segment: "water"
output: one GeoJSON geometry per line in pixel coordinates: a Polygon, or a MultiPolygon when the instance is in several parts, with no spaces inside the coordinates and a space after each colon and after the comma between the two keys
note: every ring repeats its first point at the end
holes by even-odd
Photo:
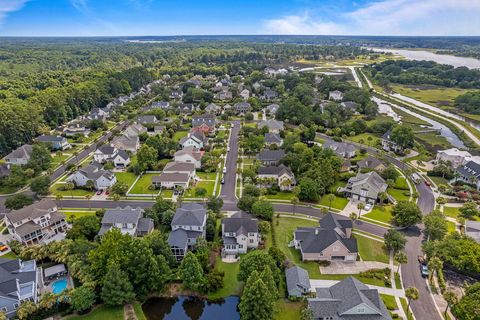
{"type": "Polygon", "coordinates": [[[176,298],[149,298],[142,306],[145,315],[148,320],[222,320],[226,319],[231,320],[239,320],[240,316],[237,307],[239,301],[239,297],[231,296],[219,301],[214,302],[194,297],[185,296],[181,296],[176,298]]]}
{"type": "Polygon", "coordinates": [[[399,55],[403,56],[409,60],[423,60],[434,61],[440,64],[444,64],[451,65],[455,67],[459,67],[463,66],[472,69],[480,69],[480,60],[478,59],[467,57],[460,57],[451,55],[439,54],[433,52],[418,50],[397,49],[375,48],[368,48],[374,51],[380,52],[388,52],[399,55]]]}
{"type": "MultiPolygon", "coordinates": [[[[390,107],[392,106],[404,112],[412,115],[419,119],[429,123],[432,129],[440,129],[440,135],[446,138],[446,140],[450,142],[454,147],[461,149],[466,149],[466,147],[461,139],[446,126],[436,121],[416,113],[408,109],[402,107],[395,104],[390,103],[376,97],[373,97],[372,100],[377,103],[379,107],[379,111],[382,113],[387,113],[387,115],[391,115],[387,112],[381,112],[390,109],[394,114],[394,110],[390,107]]],[[[396,122],[398,116],[395,112],[395,117],[393,117],[396,122]]]]}
{"type": "Polygon", "coordinates": [[[52,291],[54,294],[58,294],[64,291],[67,287],[67,279],[60,279],[62,280],[57,280],[52,283],[52,291]]]}

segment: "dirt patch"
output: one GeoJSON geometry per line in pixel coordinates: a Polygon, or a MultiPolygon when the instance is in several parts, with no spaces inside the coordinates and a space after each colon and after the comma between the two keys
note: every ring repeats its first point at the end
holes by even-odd
{"type": "Polygon", "coordinates": [[[124,306],[124,319],[129,320],[137,320],[137,317],[134,309],[132,305],[130,304],[128,304],[124,306]]]}
{"type": "Polygon", "coordinates": [[[443,101],[441,100],[436,102],[437,106],[441,107],[444,106],[449,106],[451,105],[449,101],[443,101]]]}

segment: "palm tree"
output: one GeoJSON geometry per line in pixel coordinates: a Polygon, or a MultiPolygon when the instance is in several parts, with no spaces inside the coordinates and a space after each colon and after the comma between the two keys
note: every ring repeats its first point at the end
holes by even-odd
{"type": "Polygon", "coordinates": [[[386,199],[387,201],[388,197],[388,196],[386,192],[380,192],[378,195],[379,201],[380,199],[380,203],[383,207],[383,205],[386,199]]]}
{"type": "Polygon", "coordinates": [[[448,310],[451,306],[456,304],[458,303],[458,299],[456,295],[451,291],[446,291],[443,295],[444,298],[447,303],[447,306],[445,310],[445,318],[448,318],[447,315],[448,310]]]}
{"type": "Polygon", "coordinates": [[[359,210],[358,217],[361,217],[361,212],[364,208],[365,210],[365,204],[363,202],[359,202],[361,203],[358,203],[357,208],[359,210]]]}
{"type": "Polygon", "coordinates": [[[407,319],[408,317],[410,308],[410,304],[412,300],[418,300],[420,296],[418,289],[414,287],[407,287],[405,291],[405,295],[408,300],[407,311],[407,319]]]}
{"type": "Polygon", "coordinates": [[[440,272],[443,267],[443,262],[438,257],[434,256],[430,258],[428,262],[428,267],[430,270],[430,281],[433,277],[434,272],[437,272],[437,274],[440,272]]]}
{"type": "Polygon", "coordinates": [[[45,292],[41,297],[39,302],[39,306],[43,309],[49,309],[53,307],[57,301],[57,299],[56,295],[50,292],[45,292]]]}
{"type": "Polygon", "coordinates": [[[113,201],[117,202],[118,201],[120,200],[120,195],[118,194],[114,194],[112,197],[113,201]]]}
{"type": "Polygon", "coordinates": [[[351,212],[353,213],[350,213],[349,217],[352,221],[353,224],[358,218],[357,214],[355,212],[351,212]]]}
{"type": "Polygon", "coordinates": [[[399,272],[400,268],[401,265],[404,264],[408,263],[408,258],[404,251],[399,251],[395,254],[394,258],[395,260],[399,265],[397,270],[397,274],[399,272]]]}
{"type": "MultiPolygon", "coordinates": [[[[56,201],[59,202],[62,200],[63,196],[64,195],[58,194],[56,196],[56,201]]],[[[61,207],[60,208],[61,210],[61,207]]]]}
{"type": "Polygon", "coordinates": [[[453,176],[455,180],[455,183],[461,175],[460,174],[458,171],[454,171],[453,176]]]}
{"type": "Polygon", "coordinates": [[[85,197],[87,200],[89,204],[89,210],[91,210],[91,204],[90,199],[91,201],[92,196],[91,194],[87,194],[85,197]]]}
{"type": "Polygon", "coordinates": [[[291,198],[291,203],[293,206],[293,214],[295,214],[296,208],[296,207],[299,203],[299,198],[296,196],[295,196],[291,198]]]}
{"type": "Polygon", "coordinates": [[[329,210],[331,209],[331,205],[334,200],[335,200],[336,196],[333,194],[329,194],[327,195],[327,199],[329,202],[329,210]]]}

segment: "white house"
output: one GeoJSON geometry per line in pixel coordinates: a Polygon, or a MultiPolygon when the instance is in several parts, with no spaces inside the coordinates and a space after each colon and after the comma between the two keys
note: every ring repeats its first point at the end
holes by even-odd
{"type": "Polygon", "coordinates": [[[129,165],[131,160],[127,152],[123,150],[119,150],[113,146],[107,145],[103,145],[97,149],[94,153],[94,161],[99,163],[112,162],[117,167],[123,168],[129,165]]]}
{"type": "Polygon", "coordinates": [[[92,181],[96,190],[104,190],[110,188],[117,182],[116,177],[114,173],[108,170],[104,170],[101,164],[94,162],[87,166],[78,170],[67,178],[67,181],[74,183],[78,187],[82,187],[86,186],[88,181],[92,181]]]}
{"type": "Polygon", "coordinates": [[[30,159],[33,148],[32,145],[26,144],[18,148],[13,151],[4,158],[4,159],[7,164],[20,165],[26,165],[30,159]]]}
{"type": "Polygon", "coordinates": [[[178,162],[171,162],[167,163],[163,170],[163,173],[181,173],[188,174],[190,178],[190,179],[194,179],[196,174],[196,169],[194,164],[192,163],[178,162]]]}
{"type": "Polygon", "coordinates": [[[344,95],[341,91],[337,90],[334,90],[329,92],[329,100],[340,101],[342,101],[344,97],[344,95]]]}
{"type": "Polygon", "coordinates": [[[186,148],[191,147],[198,149],[203,149],[206,145],[208,141],[208,139],[203,132],[199,131],[195,131],[191,133],[190,133],[185,137],[180,140],[180,144],[182,147],[182,149],[186,148]]]}
{"type": "Polygon", "coordinates": [[[437,153],[435,161],[437,164],[441,161],[448,163],[449,162],[450,163],[452,168],[456,168],[462,165],[463,165],[470,160],[471,156],[471,154],[467,151],[460,150],[456,148],[450,148],[452,149],[443,150],[439,150],[437,153]]]}
{"type": "Polygon", "coordinates": [[[257,248],[261,239],[258,229],[258,220],[243,212],[238,212],[228,218],[222,220],[223,253],[227,255],[236,255],[246,253],[248,249],[253,249],[257,248]]]}
{"type": "Polygon", "coordinates": [[[189,183],[191,179],[190,175],[188,173],[170,172],[163,172],[158,176],[152,177],[152,184],[157,188],[173,189],[179,187],[184,189],[188,188],[189,183]]]}
{"type": "Polygon", "coordinates": [[[201,161],[203,154],[204,153],[195,148],[190,146],[178,151],[174,154],[174,158],[175,162],[184,162],[191,163],[195,164],[195,168],[197,169],[201,168],[201,161]]]}
{"type": "Polygon", "coordinates": [[[250,91],[247,89],[242,90],[239,94],[239,96],[243,98],[244,100],[248,100],[250,97],[250,91]]]}

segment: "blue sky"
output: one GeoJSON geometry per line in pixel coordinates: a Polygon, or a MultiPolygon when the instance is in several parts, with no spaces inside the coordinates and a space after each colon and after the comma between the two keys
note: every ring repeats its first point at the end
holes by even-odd
{"type": "Polygon", "coordinates": [[[134,35],[193,35],[216,34],[331,34],[357,35],[480,35],[480,0],[233,0],[177,0],[173,1],[165,0],[0,0],[0,36],[103,36],[134,35]]]}

